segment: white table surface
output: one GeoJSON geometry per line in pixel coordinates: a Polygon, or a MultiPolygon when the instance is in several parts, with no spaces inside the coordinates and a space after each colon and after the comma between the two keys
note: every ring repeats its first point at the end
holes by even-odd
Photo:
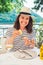
{"type": "MultiPolygon", "coordinates": [[[[26,60],[18,59],[14,56],[14,52],[8,52],[4,54],[0,54],[0,65],[43,65],[43,60],[40,60],[40,57],[37,56],[36,58],[30,60],[26,60]]],[[[37,52],[39,51],[37,50],[36,48],[37,52]]]]}

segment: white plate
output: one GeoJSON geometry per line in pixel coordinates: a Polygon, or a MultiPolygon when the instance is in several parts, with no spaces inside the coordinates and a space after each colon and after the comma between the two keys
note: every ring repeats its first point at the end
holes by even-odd
{"type": "Polygon", "coordinates": [[[24,59],[24,60],[28,59],[32,59],[37,57],[37,53],[35,51],[29,50],[16,50],[18,51],[14,52],[14,56],[19,59],[24,59]]]}

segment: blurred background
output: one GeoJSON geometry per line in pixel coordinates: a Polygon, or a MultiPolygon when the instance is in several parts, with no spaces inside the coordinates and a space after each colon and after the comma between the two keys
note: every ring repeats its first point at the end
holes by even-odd
{"type": "MultiPolygon", "coordinates": [[[[31,9],[31,15],[33,19],[33,27],[35,28],[36,32],[36,42],[38,45],[38,47],[40,47],[42,42],[43,42],[43,0],[0,0],[0,39],[1,41],[1,37],[5,36],[5,34],[8,28],[13,26],[14,23],[18,14],[19,14],[20,10],[23,6],[25,6],[31,9]]],[[[1,44],[1,43],[0,42],[0,44],[1,44]]]]}

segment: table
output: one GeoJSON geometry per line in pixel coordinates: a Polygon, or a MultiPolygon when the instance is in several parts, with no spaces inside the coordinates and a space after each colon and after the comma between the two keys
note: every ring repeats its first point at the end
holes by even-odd
{"type": "MultiPolygon", "coordinates": [[[[6,52],[8,53],[2,54],[0,56],[0,65],[43,65],[43,60],[40,60],[40,57],[37,56],[36,58],[30,60],[26,60],[18,59],[14,56],[14,52],[6,52]]],[[[38,51],[37,50],[37,52],[38,52],[38,51]]]]}

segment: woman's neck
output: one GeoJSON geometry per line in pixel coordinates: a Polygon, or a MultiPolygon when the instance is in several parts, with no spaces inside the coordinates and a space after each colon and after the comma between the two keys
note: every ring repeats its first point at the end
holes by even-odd
{"type": "Polygon", "coordinates": [[[20,27],[20,28],[22,31],[26,29],[24,27],[20,27]]]}

